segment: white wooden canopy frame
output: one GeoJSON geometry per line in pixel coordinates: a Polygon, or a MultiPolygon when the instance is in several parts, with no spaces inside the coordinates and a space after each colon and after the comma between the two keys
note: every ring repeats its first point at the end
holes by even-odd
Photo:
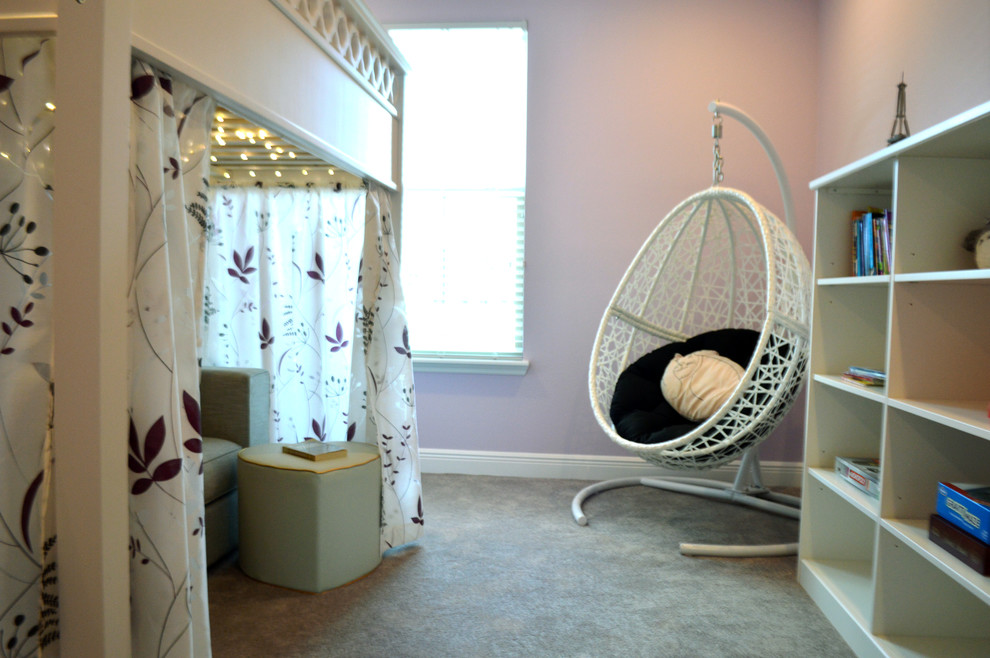
{"type": "MultiPolygon", "coordinates": [[[[59,402],[54,412],[52,451],[58,485],[52,504],[57,518],[59,637],[62,655],[126,656],[132,653],[128,499],[129,473],[121,454],[121,428],[128,428],[129,381],[128,297],[134,249],[128,246],[130,140],[121,138],[131,123],[131,63],[134,56],[157,70],[209,94],[240,117],[263,125],[320,159],[379,185],[399,198],[402,83],[409,66],[362,0],[1,0],[0,36],[56,37],[52,98],[47,98],[57,116],[51,138],[56,157],[51,252],[58,255],[58,303],[52,305],[50,363],[58,363],[59,402]]],[[[21,73],[25,62],[17,57],[7,59],[21,73]]]]}
{"type": "MultiPolygon", "coordinates": [[[[734,483],[690,477],[639,477],[610,480],[586,487],[573,498],[572,513],[578,525],[589,523],[581,507],[586,498],[609,489],[638,485],[701,496],[743,505],[792,518],[799,518],[799,498],[769,491],[762,483],[756,446],[768,437],[791,407],[805,381],[809,340],[809,323],[811,304],[811,267],[793,233],[793,203],[784,169],[770,140],[753,119],[732,105],[714,102],[709,105],[719,127],[722,113],[738,120],[754,134],[771,160],[782,194],[787,226],[744,192],[718,186],[721,176],[717,137],[713,186],[686,199],[663,219],[639,251],[614,294],[598,329],[589,370],[589,391],[597,422],[614,442],[650,462],[670,469],[708,469],[742,457],[734,483]],[[655,444],[636,443],[618,435],[608,415],[618,376],[640,357],[664,345],[723,328],[743,328],[760,332],[756,350],[732,396],[711,416],[687,434],[655,444]]],[[[741,557],[796,554],[797,543],[750,546],[719,546],[681,543],[683,554],[741,557]]]]}

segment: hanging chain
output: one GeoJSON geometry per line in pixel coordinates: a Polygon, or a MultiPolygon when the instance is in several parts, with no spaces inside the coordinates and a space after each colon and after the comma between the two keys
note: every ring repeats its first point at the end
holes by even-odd
{"type": "Polygon", "coordinates": [[[712,185],[717,187],[722,181],[724,176],[722,171],[723,161],[720,151],[719,141],[722,136],[722,119],[719,113],[715,112],[713,117],[712,136],[714,142],[713,151],[713,180],[712,185]]]}

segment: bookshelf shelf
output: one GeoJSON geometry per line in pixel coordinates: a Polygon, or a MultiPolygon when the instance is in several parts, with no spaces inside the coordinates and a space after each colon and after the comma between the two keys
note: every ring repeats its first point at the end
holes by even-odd
{"type": "Polygon", "coordinates": [[[861,386],[847,382],[838,375],[814,375],[814,380],[835,388],[848,392],[849,394],[861,396],[865,398],[880,402],[886,400],[886,386],[872,387],[861,386]]]}
{"type": "Polygon", "coordinates": [[[985,604],[990,605],[990,579],[961,564],[959,560],[928,539],[928,519],[908,519],[906,520],[883,520],[881,526],[906,543],[911,544],[915,551],[941,571],[975,596],[985,604]]]}
{"type": "Polygon", "coordinates": [[[862,513],[873,519],[879,519],[879,501],[858,490],[838,476],[833,470],[822,468],[809,469],[810,475],[840,496],[847,502],[862,513]]]}
{"type": "Polygon", "coordinates": [[[842,601],[858,623],[865,624],[872,601],[872,585],[871,562],[863,560],[808,560],[803,565],[833,597],[842,601]]]}
{"type": "Polygon", "coordinates": [[[985,328],[990,325],[990,270],[973,268],[972,255],[961,248],[963,236],[990,218],[990,102],[811,182],[816,195],[813,314],[798,579],[858,656],[990,655],[990,581],[928,539],[928,518],[934,511],[938,481],[990,482],[990,376],[990,347],[985,328]],[[854,277],[853,212],[871,208],[891,209],[894,223],[890,237],[892,274],[854,277]],[[833,473],[835,456],[880,458],[880,500],[873,499],[833,473]],[[839,375],[851,366],[882,370],[888,375],[885,387],[862,387],[844,381],[839,375]]]}
{"type": "Polygon", "coordinates": [[[976,284],[986,283],[990,278],[990,270],[984,269],[968,269],[964,270],[954,270],[906,274],[899,274],[894,277],[894,281],[898,283],[927,282],[972,282],[976,284]]]}
{"type": "Polygon", "coordinates": [[[962,400],[949,401],[945,400],[930,401],[916,400],[903,400],[891,399],[888,404],[893,408],[899,409],[937,423],[942,424],[990,441],[990,420],[987,416],[987,403],[981,400],[974,401],[962,400]]]}
{"type": "Polygon", "coordinates": [[[854,286],[856,285],[886,287],[890,281],[890,275],[872,275],[870,276],[856,276],[834,277],[821,279],[817,281],[817,286],[854,286]]]}
{"type": "Polygon", "coordinates": [[[951,656],[955,658],[984,658],[990,654],[990,643],[981,639],[955,638],[947,638],[928,636],[913,636],[905,635],[876,638],[880,653],[877,655],[920,656],[951,656]]]}

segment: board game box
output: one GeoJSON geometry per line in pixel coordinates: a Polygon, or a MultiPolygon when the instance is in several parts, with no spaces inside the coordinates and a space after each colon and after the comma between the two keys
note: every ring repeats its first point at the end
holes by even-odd
{"type": "Polygon", "coordinates": [[[879,482],[880,468],[879,460],[872,458],[836,457],[835,462],[835,472],[846,481],[862,491],[875,498],[879,498],[880,486],[879,482]]]}
{"type": "Polygon", "coordinates": [[[990,542],[990,485],[953,482],[939,482],[937,489],[936,512],[942,517],[984,542],[990,542]]]}
{"type": "Polygon", "coordinates": [[[929,537],[932,542],[938,545],[973,569],[983,575],[990,575],[990,545],[978,539],[937,514],[932,514],[930,518],[929,537]]]}

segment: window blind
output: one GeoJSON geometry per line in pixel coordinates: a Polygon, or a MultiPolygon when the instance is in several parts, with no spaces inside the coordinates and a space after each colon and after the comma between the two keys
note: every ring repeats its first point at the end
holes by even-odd
{"type": "Polygon", "coordinates": [[[522,359],[523,353],[525,244],[526,74],[527,60],[525,28],[517,27],[454,27],[393,28],[389,33],[411,65],[403,89],[402,271],[410,331],[410,343],[415,356],[457,359],[522,359]]]}

